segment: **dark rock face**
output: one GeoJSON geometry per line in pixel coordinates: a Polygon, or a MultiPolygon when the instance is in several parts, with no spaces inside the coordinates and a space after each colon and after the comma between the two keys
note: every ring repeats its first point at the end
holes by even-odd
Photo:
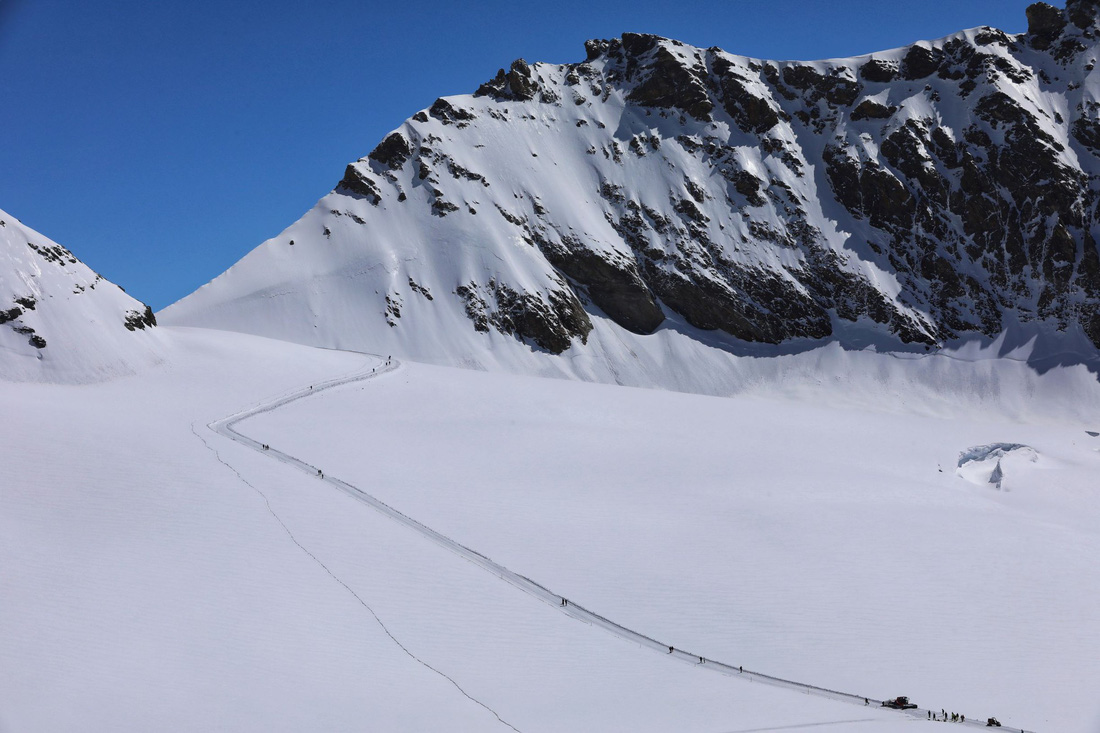
{"type": "Polygon", "coordinates": [[[910,47],[903,61],[901,71],[903,78],[910,80],[917,80],[927,78],[938,71],[943,61],[944,54],[942,50],[934,48],[928,48],[918,45],[910,47]]]}
{"type": "Polygon", "coordinates": [[[682,61],[664,46],[656,44],[656,37],[633,34],[624,34],[623,47],[634,61],[656,49],[646,63],[646,72],[641,83],[637,85],[628,97],[629,101],[643,106],[683,110],[696,119],[709,121],[714,106],[702,77],[706,74],[704,69],[686,67],[682,61]]]}
{"type": "Polygon", "coordinates": [[[1100,3],[1096,0],[1067,0],[1067,13],[1069,18],[1074,25],[1083,30],[1091,29],[1097,24],[1098,16],[1100,16],[1100,3]]]}
{"type": "Polygon", "coordinates": [[[516,59],[506,73],[502,68],[493,79],[480,86],[474,96],[489,96],[497,99],[532,100],[539,94],[539,88],[537,82],[532,75],[532,70],[524,59],[516,59]]]}
{"type": "Polygon", "coordinates": [[[339,183],[337,189],[366,199],[374,205],[378,205],[381,200],[381,193],[376,183],[366,174],[358,169],[355,164],[349,164],[345,170],[345,174],[339,183]]]}
{"type": "Polygon", "coordinates": [[[126,315],[124,322],[125,327],[130,331],[141,330],[154,327],[158,324],[151,308],[146,306],[144,312],[134,311],[129,311],[126,315]]]}
{"type": "Polygon", "coordinates": [[[895,80],[899,74],[899,68],[894,64],[887,61],[876,59],[872,59],[860,68],[860,76],[868,82],[879,83],[889,83],[895,80]]]}
{"type": "Polygon", "coordinates": [[[652,333],[664,320],[664,315],[645,282],[632,262],[623,262],[601,256],[585,248],[579,247],[560,254],[552,251],[547,253],[549,261],[570,278],[585,286],[592,301],[620,326],[635,333],[644,334],[652,333]]]}
{"type": "Polygon", "coordinates": [[[897,107],[887,107],[872,100],[865,100],[858,105],[852,112],[851,119],[855,121],[870,119],[888,119],[897,111],[897,107]]]}
{"type": "Polygon", "coordinates": [[[1061,35],[1066,26],[1066,21],[1063,11],[1046,3],[1039,2],[1029,6],[1026,10],[1028,22],[1028,33],[1032,47],[1042,51],[1051,47],[1056,39],[1061,35]]]}
{"type": "Polygon", "coordinates": [[[387,168],[393,170],[400,169],[413,153],[408,141],[401,133],[391,133],[369,154],[369,158],[382,164],[387,168]]]}
{"type": "Polygon", "coordinates": [[[458,287],[455,292],[464,302],[467,315],[478,331],[487,332],[492,328],[503,334],[533,341],[538,347],[555,354],[560,354],[570,347],[573,336],[585,340],[592,327],[587,314],[573,293],[566,287],[553,291],[546,300],[529,293],[521,293],[506,285],[491,279],[485,288],[473,282],[458,287]]]}
{"type": "MultiPolygon", "coordinates": [[[[461,108],[457,108],[443,98],[439,98],[433,104],[429,110],[429,114],[433,117],[442,121],[446,124],[456,124],[461,127],[465,123],[470,121],[476,119],[475,115],[467,110],[461,108]]],[[[528,76],[531,71],[527,69],[528,76]]]]}

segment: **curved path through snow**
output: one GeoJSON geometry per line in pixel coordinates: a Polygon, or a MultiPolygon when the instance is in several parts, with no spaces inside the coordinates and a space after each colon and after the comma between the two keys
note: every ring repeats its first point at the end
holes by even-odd
{"type": "MultiPolygon", "coordinates": [[[[490,559],[404,514],[359,488],[337,478],[324,474],[322,469],[270,446],[265,449],[263,444],[237,431],[235,424],[261,413],[269,412],[289,403],[335,387],[385,376],[399,370],[400,362],[383,360],[378,367],[312,385],[210,423],[208,427],[221,435],[319,479],[410,529],[434,543],[451,551],[544,603],[557,607],[566,615],[602,629],[613,635],[659,653],[673,660],[732,677],[858,705],[881,707],[883,700],[785,679],[721,662],[689,651],[676,649],[665,643],[623,626],[565,598],[531,579],[514,572],[490,559]]],[[[940,711],[919,708],[900,712],[921,720],[928,720],[931,713],[940,715],[940,711]]],[[[965,726],[986,728],[985,720],[967,717],[965,726]]],[[[1031,732],[1020,729],[1001,728],[1005,731],[1031,732]]]]}

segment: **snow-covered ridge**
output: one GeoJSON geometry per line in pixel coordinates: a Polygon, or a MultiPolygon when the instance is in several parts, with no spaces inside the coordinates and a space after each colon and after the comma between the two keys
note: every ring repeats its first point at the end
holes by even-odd
{"type": "Polygon", "coordinates": [[[264,243],[226,273],[162,313],[165,322],[233,329],[313,344],[368,349],[439,363],[570,375],[582,378],[713,391],[710,374],[686,380],[680,370],[721,372],[731,353],[764,353],[754,343],[801,351],[831,339],[846,346],[920,352],[1022,329],[1049,347],[1035,359],[1094,362],[1100,337],[1100,256],[1096,244],[1100,139],[1097,5],[1091,0],[1072,0],[1064,11],[1040,3],[1028,10],[1030,32],[1015,37],[987,27],[870,56],[810,63],[761,61],[639,33],[586,44],[587,59],[563,66],[516,61],[472,95],[441,98],[385,138],[367,157],[349,165],[337,188],[282,234],[264,243]]]}
{"type": "Polygon", "coordinates": [[[152,332],[157,323],[151,310],[80,262],[71,252],[0,210],[0,380],[23,381],[88,382],[126,374],[159,360],[159,337],[152,332]]]}

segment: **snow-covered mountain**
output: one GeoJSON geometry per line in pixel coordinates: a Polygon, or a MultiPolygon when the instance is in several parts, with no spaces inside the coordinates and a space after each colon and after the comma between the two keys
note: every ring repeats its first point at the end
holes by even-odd
{"type": "Polygon", "coordinates": [[[1039,2],[1028,9],[1029,32],[1015,36],[987,27],[870,56],[810,63],[762,61],[637,33],[586,44],[586,60],[564,65],[514,63],[471,95],[442,98],[410,119],[346,171],[337,188],[282,234],[262,244],[224,274],[161,314],[168,323],[226,328],[319,345],[355,348],[441,363],[563,373],[594,379],[710,390],[683,373],[704,374],[729,353],[773,353],[752,343],[802,349],[830,338],[848,346],[924,352],[965,338],[1044,334],[1046,353],[1075,352],[1069,361],[1095,360],[1100,337],[1100,71],[1100,3],[1072,0],[1064,10],[1039,2]]]}
{"type": "Polygon", "coordinates": [[[126,294],[120,287],[100,277],[63,247],[24,225],[13,217],[0,210],[0,380],[86,382],[126,374],[159,360],[160,338],[152,332],[157,323],[150,308],[126,294]]]}

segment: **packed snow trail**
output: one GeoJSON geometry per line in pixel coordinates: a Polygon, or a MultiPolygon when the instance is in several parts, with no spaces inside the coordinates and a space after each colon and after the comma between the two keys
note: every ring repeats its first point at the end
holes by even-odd
{"type": "MultiPolygon", "coordinates": [[[[223,436],[307,473],[311,476],[323,481],[442,547],[477,565],[504,581],[575,619],[600,628],[615,636],[660,653],[676,661],[744,680],[814,695],[865,707],[883,707],[884,700],[789,680],[717,661],[695,653],[680,649],[618,624],[511,570],[404,514],[364,491],[340,479],[324,474],[323,469],[248,437],[235,429],[236,423],[259,414],[272,411],[289,403],[332,388],[388,375],[400,368],[400,362],[390,359],[366,372],[358,372],[314,384],[210,423],[208,427],[223,436]]],[[[939,716],[937,722],[944,722],[942,711],[918,708],[899,712],[920,720],[933,720],[932,715],[939,716]]],[[[953,722],[957,725],[986,728],[986,720],[967,716],[965,722],[953,722]]],[[[1035,733],[1021,728],[1001,727],[1007,733],[1035,733]]]]}
{"type": "Polygon", "coordinates": [[[258,494],[264,502],[269,513],[277,522],[295,546],[304,553],[319,566],[337,583],[350,593],[361,606],[367,610],[388,638],[409,657],[427,669],[445,679],[465,697],[490,713],[501,723],[517,733],[522,732],[500,716],[498,712],[480,700],[472,696],[453,678],[415,654],[398,639],[385,624],[374,609],[352,588],[339,577],[311,551],[300,543],[288,526],[274,510],[267,495],[244,477],[239,471],[225,460],[217,449],[210,445],[208,441],[197,433],[192,424],[192,431],[215,456],[219,462],[234,473],[239,480],[258,494]]]}

